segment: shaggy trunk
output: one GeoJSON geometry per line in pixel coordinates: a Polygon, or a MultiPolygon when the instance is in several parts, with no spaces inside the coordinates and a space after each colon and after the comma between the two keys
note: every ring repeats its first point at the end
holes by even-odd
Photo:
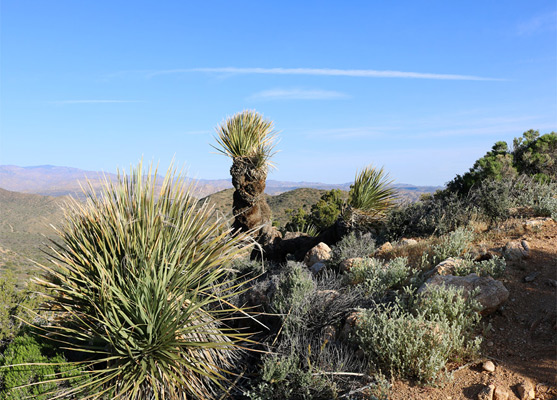
{"type": "Polygon", "coordinates": [[[271,217],[271,211],[265,199],[264,191],[266,186],[266,181],[267,173],[266,168],[255,168],[248,160],[241,158],[234,158],[230,172],[232,179],[232,183],[235,189],[233,196],[233,213],[235,218],[233,228],[236,230],[246,231],[259,228],[261,229],[257,232],[256,240],[265,250],[269,251],[276,238],[280,237],[280,233],[272,226],[271,217]]]}

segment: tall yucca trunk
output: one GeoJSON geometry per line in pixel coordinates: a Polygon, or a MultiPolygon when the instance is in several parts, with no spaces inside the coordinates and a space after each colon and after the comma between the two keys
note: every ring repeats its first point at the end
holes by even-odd
{"type": "Polygon", "coordinates": [[[265,168],[256,168],[248,159],[238,157],[233,159],[233,163],[230,172],[232,179],[232,183],[235,189],[233,196],[233,213],[235,218],[233,226],[235,230],[248,231],[259,228],[257,238],[257,242],[265,248],[272,244],[280,234],[272,225],[271,216],[271,210],[266,201],[264,193],[266,185],[267,172],[265,168]]]}

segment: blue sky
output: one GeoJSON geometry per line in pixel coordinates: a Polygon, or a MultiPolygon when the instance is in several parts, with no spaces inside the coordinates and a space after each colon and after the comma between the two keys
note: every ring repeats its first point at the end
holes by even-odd
{"type": "Polygon", "coordinates": [[[136,163],[141,158],[158,162],[164,169],[172,159],[195,177],[208,179],[227,178],[231,161],[211,149],[215,127],[231,114],[253,108],[274,122],[280,138],[275,162],[278,168],[269,174],[269,179],[334,183],[351,182],[357,170],[369,164],[383,166],[397,182],[440,186],[471,166],[499,140],[510,142],[529,128],[544,133],[557,130],[557,3],[553,1],[231,1],[54,1],[4,0],[1,4],[1,32],[0,163],[24,166],[48,164],[111,172],[136,163]]]}

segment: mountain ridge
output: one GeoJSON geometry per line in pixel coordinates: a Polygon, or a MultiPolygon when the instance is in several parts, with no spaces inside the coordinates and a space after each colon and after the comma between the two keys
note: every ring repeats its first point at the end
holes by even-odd
{"type": "MultiPolygon", "coordinates": [[[[24,193],[30,193],[57,197],[67,195],[75,195],[82,198],[82,191],[80,184],[90,183],[96,191],[100,188],[104,177],[114,180],[118,174],[100,171],[83,170],[78,168],[52,165],[43,165],[22,167],[14,165],[0,165],[0,187],[6,190],[24,193]]],[[[268,179],[265,193],[275,195],[301,188],[308,188],[324,190],[339,189],[349,191],[351,183],[330,184],[318,182],[299,181],[295,182],[268,179]]],[[[194,185],[194,192],[197,197],[202,198],[212,194],[232,187],[231,179],[202,179],[188,178],[194,185]]],[[[430,193],[442,188],[441,186],[423,186],[401,183],[396,183],[394,187],[404,192],[404,197],[412,201],[418,199],[421,194],[430,193]]]]}

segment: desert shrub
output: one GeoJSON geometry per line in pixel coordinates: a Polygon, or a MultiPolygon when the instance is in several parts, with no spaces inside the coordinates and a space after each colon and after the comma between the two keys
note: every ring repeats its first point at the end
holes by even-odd
{"type": "Polygon", "coordinates": [[[337,398],[337,384],[341,384],[347,377],[340,377],[329,373],[347,371],[364,371],[366,364],[356,357],[352,348],[346,343],[338,342],[329,336],[325,337],[324,328],[336,329],[350,311],[362,303],[363,295],[360,290],[350,290],[343,286],[342,280],[332,271],[325,270],[315,278],[304,264],[291,261],[282,267],[282,271],[276,276],[267,278],[275,289],[270,301],[271,311],[279,314],[281,322],[268,344],[271,353],[262,356],[259,376],[252,380],[248,395],[252,399],[329,399],[337,398]]]}
{"type": "Polygon", "coordinates": [[[65,360],[63,355],[55,353],[52,348],[39,342],[32,336],[24,334],[15,337],[0,357],[0,398],[7,400],[12,400],[28,398],[33,398],[39,400],[47,400],[51,397],[47,394],[57,387],[57,383],[49,381],[58,379],[62,376],[70,375],[68,368],[63,366],[65,360]],[[36,365],[20,365],[33,363],[36,365]],[[13,390],[21,386],[25,386],[17,390],[13,390]],[[45,383],[33,384],[37,382],[45,383]]]}
{"type": "Polygon", "coordinates": [[[390,211],[386,218],[384,235],[386,240],[394,241],[404,237],[423,237],[433,235],[443,235],[452,231],[461,226],[467,226],[472,218],[475,211],[468,201],[453,193],[444,192],[433,195],[424,196],[419,202],[402,204],[390,211]]]}
{"type": "Polygon", "coordinates": [[[370,296],[374,297],[383,295],[387,289],[395,287],[408,279],[414,272],[408,264],[407,258],[396,258],[386,263],[380,260],[373,258],[365,258],[354,265],[346,275],[346,279],[349,283],[361,285],[365,288],[365,293],[370,296]]]}
{"type": "Polygon", "coordinates": [[[448,361],[473,354],[479,346],[478,340],[472,340],[471,335],[479,317],[475,313],[477,304],[465,301],[457,292],[441,288],[416,299],[412,303],[417,305],[408,310],[399,303],[377,305],[374,309],[362,310],[355,332],[355,340],[365,352],[375,368],[392,376],[412,379],[422,383],[433,384],[444,375],[445,367],[448,361]]]}
{"type": "Polygon", "coordinates": [[[439,262],[443,261],[450,257],[457,258],[466,254],[470,247],[474,238],[474,233],[471,229],[463,228],[457,228],[456,230],[442,237],[440,243],[433,245],[431,249],[432,253],[432,261],[434,265],[439,262]]]}
{"type": "Polygon", "coordinates": [[[283,338],[273,352],[263,356],[260,369],[262,374],[252,384],[249,394],[250,399],[332,399],[337,398],[341,385],[347,380],[347,376],[342,377],[342,371],[361,372],[366,371],[366,362],[356,357],[352,347],[345,343],[331,341],[320,335],[310,335],[304,328],[291,331],[289,335],[283,338]]]}
{"type": "Polygon", "coordinates": [[[359,234],[355,232],[351,232],[346,235],[332,247],[332,251],[331,264],[336,265],[349,258],[368,257],[375,252],[375,241],[370,233],[363,234],[359,234]]]}
{"type": "Polygon", "coordinates": [[[62,245],[51,249],[56,267],[42,267],[50,276],[38,282],[51,290],[45,297],[44,311],[49,316],[47,324],[41,327],[43,333],[72,348],[74,355],[88,361],[83,364],[90,381],[66,391],[65,395],[74,397],[140,399],[157,397],[178,399],[193,398],[211,399],[219,392],[228,371],[235,367],[235,361],[240,350],[237,344],[245,338],[229,327],[226,320],[242,311],[225,301],[236,293],[237,285],[225,284],[230,261],[250,249],[247,233],[232,235],[227,224],[217,217],[207,205],[198,206],[183,178],[170,169],[161,185],[151,167],[145,174],[141,164],[128,175],[120,173],[116,181],[106,181],[101,195],[96,195],[91,187],[85,203],[73,202],[67,210],[65,224],[59,231],[62,245]]]}
{"type": "Polygon", "coordinates": [[[475,273],[480,276],[490,276],[494,278],[498,278],[502,276],[506,269],[506,262],[504,258],[496,256],[490,259],[477,262],[467,259],[461,260],[463,262],[455,264],[454,275],[461,276],[466,276],[472,273],[475,273]]]}
{"type": "Polygon", "coordinates": [[[452,326],[458,328],[459,336],[454,337],[455,355],[466,355],[473,352],[474,346],[474,342],[471,343],[473,347],[469,347],[468,339],[472,337],[475,329],[480,320],[479,311],[481,307],[478,302],[474,300],[474,293],[467,298],[463,295],[462,289],[440,286],[442,287],[431,287],[426,291],[416,296],[413,302],[413,314],[422,316],[426,319],[432,321],[440,320],[448,322],[452,326]]]}
{"type": "Polygon", "coordinates": [[[32,314],[29,310],[35,309],[38,304],[39,300],[31,289],[37,289],[33,287],[17,288],[15,275],[10,271],[5,271],[2,277],[0,277],[0,343],[11,340],[18,332],[22,325],[21,319],[30,318],[32,314]]]}
{"type": "Polygon", "coordinates": [[[550,217],[556,221],[557,221],[557,197],[551,197],[547,196],[539,200],[538,204],[535,208],[536,213],[541,216],[550,217]]]}
{"type": "Polygon", "coordinates": [[[288,324],[294,324],[298,311],[304,315],[310,305],[307,300],[309,295],[314,292],[316,288],[316,284],[312,278],[311,273],[303,263],[292,261],[288,261],[284,269],[279,276],[276,290],[272,298],[271,303],[273,310],[286,316],[288,324]],[[294,314],[291,313],[294,309],[294,314]]]}

